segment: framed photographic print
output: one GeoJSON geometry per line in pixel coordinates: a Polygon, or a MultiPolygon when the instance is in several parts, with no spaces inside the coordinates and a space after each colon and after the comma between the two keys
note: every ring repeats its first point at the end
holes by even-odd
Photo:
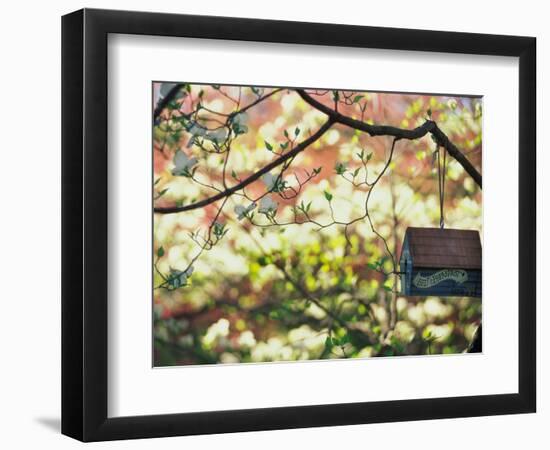
{"type": "Polygon", "coordinates": [[[63,16],[63,182],[62,433],[89,441],[535,412],[535,130],[535,38],[522,37],[87,9],[63,16]]]}

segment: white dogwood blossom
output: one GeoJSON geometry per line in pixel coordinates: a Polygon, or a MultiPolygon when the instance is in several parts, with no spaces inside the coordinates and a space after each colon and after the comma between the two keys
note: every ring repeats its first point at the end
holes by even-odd
{"type": "Polygon", "coordinates": [[[265,173],[267,174],[262,175],[261,179],[267,187],[268,191],[272,191],[277,185],[278,180],[278,176],[275,176],[270,173],[265,173]]]}
{"type": "Polygon", "coordinates": [[[242,126],[245,125],[246,125],[247,119],[248,118],[246,113],[244,112],[240,112],[242,113],[237,114],[232,118],[232,122],[242,126]]]}
{"type": "Polygon", "coordinates": [[[188,131],[194,136],[202,137],[206,135],[207,133],[207,129],[201,126],[196,123],[193,123],[189,129],[188,131]]]}
{"type": "Polygon", "coordinates": [[[237,215],[239,220],[243,219],[247,214],[256,208],[256,203],[252,203],[247,207],[243,207],[245,206],[239,205],[235,206],[234,210],[237,215]]]}
{"type": "Polygon", "coordinates": [[[195,122],[186,130],[192,135],[188,142],[187,147],[190,147],[194,145],[198,138],[200,138],[214,142],[219,144],[225,141],[227,137],[227,132],[226,128],[222,127],[218,128],[219,129],[210,130],[195,122]]]}
{"type": "Polygon", "coordinates": [[[220,143],[226,140],[227,133],[225,128],[220,128],[220,129],[209,131],[205,137],[208,139],[217,143],[220,143]]]}
{"type": "Polygon", "coordinates": [[[265,196],[260,200],[258,212],[264,214],[268,214],[276,212],[278,205],[278,203],[274,201],[271,197],[267,196],[265,196]]]}
{"type": "Polygon", "coordinates": [[[191,276],[194,270],[193,266],[191,266],[184,271],[172,269],[169,280],[171,287],[176,288],[182,287],[187,285],[188,278],[191,276]]]}
{"type": "Polygon", "coordinates": [[[198,161],[196,157],[189,158],[183,151],[177,150],[174,156],[173,161],[175,167],[172,171],[172,174],[176,176],[185,176],[189,177],[191,174],[191,169],[196,165],[198,161]]]}

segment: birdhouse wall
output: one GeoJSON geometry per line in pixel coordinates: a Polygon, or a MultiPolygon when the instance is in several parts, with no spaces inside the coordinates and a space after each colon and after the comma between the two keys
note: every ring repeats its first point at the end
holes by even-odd
{"type": "Polygon", "coordinates": [[[423,269],[411,270],[405,274],[401,284],[401,291],[403,295],[414,296],[466,297],[481,297],[482,291],[482,275],[481,271],[474,270],[452,269],[436,268],[438,269],[423,269]]]}
{"type": "Polygon", "coordinates": [[[478,233],[467,230],[448,230],[409,228],[406,233],[402,248],[400,260],[400,269],[401,291],[402,295],[415,296],[467,297],[482,297],[481,247],[478,233]],[[432,266],[427,265],[429,261],[442,264],[432,266]],[[443,254],[439,249],[447,249],[443,254]]]}

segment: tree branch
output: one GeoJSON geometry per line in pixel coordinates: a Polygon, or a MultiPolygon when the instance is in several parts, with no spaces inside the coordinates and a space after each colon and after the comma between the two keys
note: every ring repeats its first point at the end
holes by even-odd
{"type": "Polygon", "coordinates": [[[282,88],[279,88],[275,89],[269,93],[258,98],[256,100],[237,111],[231,114],[232,115],[234,116],[244,112],[260,103],[269,98],[275,94],[282,91],[284,89],[282,88]]]}
{"type": "Polygon", "coordinates": [[[482,185],[482,176],[459,149],[455,146],[437,125],[435,122],[427,120],[423,125],[411,130],[385,125],[372,125],[349,117],[342,114],[327,106],[310,96],[305,90],[297,89],[296,91],[304,101],[316,109],[324,113],[333,121],[367,133],[371,136],[393,136],[399,139],[404,139],[411,140],[418,139],[424,136],[428,133],[431,133],[439,144],[445,148],[448,152],[465,170],[474,180],[481,189],[482,185]]]}
{"type": "Polygon", "coordinates": [[[154,111],[153,115],[153,119],[156,120],[160,115],[169,102],[175,97],[178,92],[184,85],[183,83],[176,83],[170,90],[165,97],[161,98],[158,102],[157,106],[154,111]]]}
{"type": "MultiPolygon", "coordinates": [[[[456,160],[473,179],[481,189],[482,187],[482,176],[466,157],[449,139],[437,125],[434,121],[427,121],[421,126],[411,130],[383,125],[371,125],[367,123],[350,118],[327,106],[312,97],[304,90],[298,89],[296,91],[304,101],[313,107],[327,115],[333,121],[367,133],[371,136],[393,136],[399,139],[407,139],[409,140],[421,138],[428,133],[432,134],[438,144],[446,149],[451,156],[456,160]]],[[[482,344],[482,328],[480,324],[471,343],[467,350],[468,353],[480,352],[482,344]]]]}
{"type": "Polygon", "coordinates": [[[330,118],[318,130],[307,139],[303,141],[287,153],[274,160],[244,180],[237,184],[213,196],[197,202],[188,205],[169,207],[154,207],[154,213],[166,214],[182,212],[201,208],[229,196],[238,191],[244,188],[253,182],[257,180],[263,175],[282,164],[286,161],[294,157],[316,141],[333,125],[334,121],[330,118]]]}

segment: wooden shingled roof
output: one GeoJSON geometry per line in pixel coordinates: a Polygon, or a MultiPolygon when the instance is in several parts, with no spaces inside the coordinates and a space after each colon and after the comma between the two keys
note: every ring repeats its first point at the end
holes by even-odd
{"type": "Polygon", "coordinates": [[[466,230],[431,228],[421,228],[409,227],[406,232],[406,238],[408,241],[409,249],[414,267],[431,268],[468,269],[481,270],[482,266],[482,250],[479,232],[475,230],[466,230]]]}

